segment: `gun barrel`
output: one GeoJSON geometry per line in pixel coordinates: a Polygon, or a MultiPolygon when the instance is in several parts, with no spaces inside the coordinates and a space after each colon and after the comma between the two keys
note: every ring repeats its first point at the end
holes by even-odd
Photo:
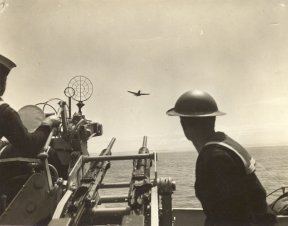
{"type": "Polygon", "coordinates": [[[100,156],[111,155],[111,150],[116,140],[117,139],[113,137],[108,145],[106,149],[102,150],[102,153],[101,151],[100,156]]]}
{"type": "Polygon", "coordinates": [[[144,136],[143,139],[143,145],[142,146],[146,148],[147,148],[147,136],[144,136]]]}
{"type": "Polygon", "coordinates": [[[116,140],[116,139],[117,138],[113,137],[107,147],[107,150],[111,150],[116,140]]]}
{"type": "Polygon", "coordinates": [[[68,131],[67,120],[67,115],[65,109],[66,103],[64,101],[60,101],[59,103],[60,107],[60,113],[57,114],[57,115],[59,118],[58,114],[62,115],[61,116],[63,129],[63,134],[67,135],[68,131]]]}

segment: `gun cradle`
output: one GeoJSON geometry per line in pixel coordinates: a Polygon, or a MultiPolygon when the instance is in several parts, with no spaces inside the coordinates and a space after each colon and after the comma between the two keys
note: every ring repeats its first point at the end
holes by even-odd
{"type": "MultiPolygon", "coordinates": [[[[65,225],[69,226],[76,225],[101,225],[144,226],[172,226],[172,204],[171,195],[175,189],[175,185],[173,181],[169,179],[161,179],[157,178],[157,174],[156,165],[154,170],[155,176],[151,179],[152,162],[156,160],[156,153],[150,153],[146,146],[141,147],[137,155],[111,155],[111,150],[116,138],[112,139],[107,148],[103,150],[99,156],[92,156],[81,154],[77,157],[72,165],[71,153],[76,152],[73,148],[73,144],[66,142],[65,140],[56,138],[51,144],[58,154],[59,162],[66,167],[62,174],[68,173],[65,179],[58,172],[62,167],[51,165],[47,154],[43,153],[36,159],[31,159],[17,158],[0,160],[0,171],[8,171],[13,167],[13,172],[11,171],[9,177],[17,179],[19,184],[19,190],[15,194],[1,197],[0,225],[7,224],[18,224],[34,225],[39,224],[53,226],[65,225]],[[133,167],[131,175],[130,182],[126,182],[106,184],[102,182],[113,161],[120,161],[122,160],[133,160],[133,167]],[[129,193],[119,196],[112,195],[108,196],[100,196],[100,189],[110,189],[113,195],[113,190],[119,188],[127,188],[129,193]],[[105,207],[108,202],[110,206],[122,202],[124,206],[105,207]],[[67,155],[71,158],[66,159],[67,155]],[[162,202],[158,203],[160,199],[162,202]]],[[[0,179],[1,181],[1,194],[8,194],[2,188],[6,187],[10,188],[8,177],[3,174],[0,179]]]]}

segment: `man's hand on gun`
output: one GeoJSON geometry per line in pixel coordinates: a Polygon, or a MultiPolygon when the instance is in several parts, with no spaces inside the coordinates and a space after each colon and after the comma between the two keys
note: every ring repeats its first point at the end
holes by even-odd
{"type": "Polygon", "coordinates": [[[40,125],[45,125],[51,127],[49,128],[58,127],[60,125],[61,121],[61,120],[58,116],[54,115],[53,115],[46,117],[42,122],[42,124],[40,125]]]}

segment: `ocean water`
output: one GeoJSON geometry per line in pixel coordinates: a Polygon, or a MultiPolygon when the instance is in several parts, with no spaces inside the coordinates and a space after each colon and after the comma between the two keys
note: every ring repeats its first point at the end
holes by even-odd
{"type": "MultiPolygon", "coordinates": [[[[171,177],[176,183],[176,190],[173,195],[173,207],[201,207],[201,205],[195,196],[194,187],[195,178],[194,173],[197,156],[197,152],[193,151],[176,151],[175,153],[169,152],[165,152],[158,153],[157,169],[158,177],[171,177]]],[[[283,186],[288,186],[288,147],[258,147],[256,148],[248,148],[249,153],[253,156],[257,163],[256,168],[256,174],[265,188],[267,193],[268,194],[283,186]]],[[[104,182],[108,183],[115,182],[127,182],[131,179],[132,165],[132,161],[113,161],[110,168],[105,177],[104,182]]],[[[124,195],[128,193],[128,189],[114,189],[112,190],[107,190],[101,191],[106,195],[113,193],[113,195],[124,195]]],[[[283,192],[280,190],[267,198],[268,203],[270,203],[278,197],[283,192]]],[[[153,179],[154,174],[151,174],[153,179]]]]}

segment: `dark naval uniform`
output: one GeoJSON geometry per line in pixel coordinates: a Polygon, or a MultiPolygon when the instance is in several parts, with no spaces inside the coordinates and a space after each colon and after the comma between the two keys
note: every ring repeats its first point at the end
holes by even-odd
{"type": "Polygon", "coordinates": [[[204,146],[198,157],[196,164],[196,179],[195,186],[196,196],[200,201],[207,217],[205,224],[207,226],[242,226],[259,225],[263,226],[274,225],[276,218],[274,214],[269,213],[266,201],[266,192],[255,174],[255,161],[243,147],[239,144],[223,133],[217,132],[213,138],[204,146]]]}
{"type": "Polygon", "coordinates": [[[6,148],[0,147],[1,151],[0,152],[0,158],[19,157],[36,157],[42,147],[43,147],[50,132],[50,126],[46,125],[41,125],[34,133],[29,133],[22,123],[22,122],[17,112],[13,109],[0,98],[0,140],[3,136],[11,143],[6,148]]]}

